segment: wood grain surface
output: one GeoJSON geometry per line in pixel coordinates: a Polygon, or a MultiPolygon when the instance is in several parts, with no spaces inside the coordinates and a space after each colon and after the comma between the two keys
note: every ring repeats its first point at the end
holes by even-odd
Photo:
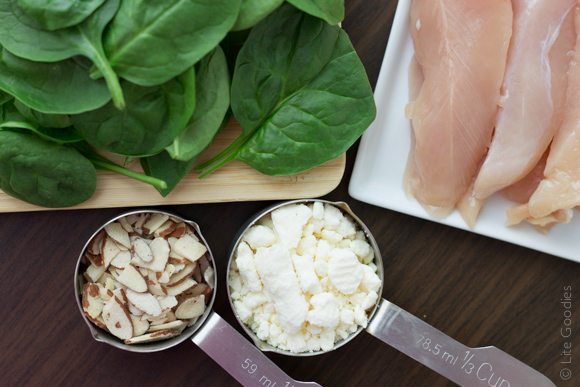
{"type": "MultiPolygon", "coordinates": [[[[325,195],[325,199],[346,201],[374,234],[383,255],[385,271],[384,297],[468,346],[494,345],[548,376],[559,387],[580,387],[580,264],[514,245],[362,203],[349,197],[347,188],[357,149],[356,145],[347,152],[345,174],[337,188],[325,195]],[[571,287],[572,302],[562,303],[566,287],[571,287]],[[571,328],[569,338],[565,336],[564,328],[571,328]],[[568,369],[571,374],[570,380],[563,380],[568,369]]],[[[191,342],[186,342],[165,351],[149,354],[128,353],[93,340],[76,306],[73,290],[74,267],[79,253],[94,230],[126,208],[0,213],[0,386],[238,386],[237,382],[191,342]]],[[[324,386],[408,386],[412,387],[453,386],[445,379],[364,332],[347,345],[321,356],[304,358],[267,354],[277,365],[296,380],[315,381],[324,386]]],[[[251,201],[207,204],[179,205],[158,207],[197,221],[216,258],[219,289],[225,289],[225,272],[230,243],[246,219],[272,202],[251,201]]],[[[349,34],[366,68],[372,84],[376,82],[397,2],[393,0],[349,0],[343,27],[349,34]]],[[[215,310],[241,332],[224,292],[216,297],[215,310]]]]}

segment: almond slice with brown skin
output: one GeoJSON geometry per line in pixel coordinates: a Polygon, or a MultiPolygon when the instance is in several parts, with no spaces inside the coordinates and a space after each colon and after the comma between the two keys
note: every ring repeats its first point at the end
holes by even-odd
{"type": "Polygon", "coordinates": [[[85,315],[89,321],[90,321],[96,325],[100,328],[106,331],[109,331],[102,317],[102,315],[94,319],[85,313],[85,315]]]}
{"type": "Polygon", "coordinates": [[[187,234],[182,237],[175,243],[174,248],[175,252],[181,256],[182,256],[191,262],[194,262],[201,258],[207,251],[206,247],[191,236],[192,235],[187,234]]]}
{"type": "Polygon", "coordinates": [[[179,238],[186,234],[186,227],[185,223],[181,222],[177,224],[175,228],[167,237],[172,237],[179,238]]]}
{"type": "Polygon", "coordinates": [[[158,213],[153,213],[150,218],[143,226],[143,230],[145,234],[151,234],[157,230],[169,217],[169,216],[164,214],[158,213]]]}
{"type": "Polygon", "coordinates": [[[155,280],[149,279],[146,280],[147,283],[149,292],[154,295],[159,296],[165,296],[167,295],[167,291],[155,280]]]}
{"type": "Polygon", "coordinates": [[[166,292],[167,290],[167,295],[171,295],[176,296],[180,294],[189,290],[197,284],[197,282],[190,277],[187,277],[185,280],[178,285],[169,288],[165,287],[166,292]]]}
{"type": "Polygon", "coordinates": [[[168,329],[173,329],[177,330],[181,332],[186,327],[187,323],[186,321],[180,320],[176,320],[169,322],[165,322],[164,324],[152,326],[149,327],[148,332],[153,332],[168,329]]]}
{"type": "Polygon", "coordinates": [[[195,263],[193,264],[187,264],[183,270],[178,273],[171,276],[166,284],[163,285],[166,287],[173,287],[178,285],[186,279],[186,278],[191,276],[195,270],[197,265],[195,263]]]}
{"type": "Polygon", "coordinates": [[[163,272],[168,261],[170,249],[168,241],[161,237],[156,237],[149,245],[153,255],[153,260],[146,267],[156,272],[163,272]]]}
{"type": "Polygon", "coordinates": [[[116,242],[121,246],[126,247],[124,248],[129,249],[131,245],[129,238],[128,232],[123,228],[121,224],[117,222],[113,222],[106,225],[104,228],[107,234],[116,242]]]}
{"type": "Polygon", "coordinates": [[[119,288],[112,291],[112,295],[117,298],[126,309],[128,309],[128,306],[129,302],[127,298],[125,290],[121,288],[119,288]]]}
{"type": "Polygon", "coordinates": [[[135,231],[129,222],[126,217],[122,217],[118,219],[119,224],[123,227],[123,229],[129,233],[131,233],[135,231]]]}
{"type": "Polygon", "coordinates": [[[140,214],[131,214],[124,217],[127,221],[129,224],[129,225],[133,226],[140,218],[140,214]]]}
{"type": "Polygon", "coordinates": [[[154,234],[157,236],[161,236],[163,237],[168,235],[172,233],[175,229],[177,225],[176,223],[170,220],[166,220],[160,227],[156,229],[154,234]]]}
{"type": "Polygon", "coordinates": [[[187,299],[176,308],[175,314],[178,319],[190,319],[198,317],[202,315],[205,311],[205,298],[203,295],[199,295],[199,296],[187,299]]]}
{"type": "Polygon", "coordinates": [[[83,287],[83,291],[82,302],[83,310],[91,317],[95,319],[102,313],[104,304],[103,300],[100,295],[100,289],[99,284],[93,283],[86,283],[83,287]]]}
{"type": "Polygon", "coordinates": [[[205,299],[208,301],[212,293],[212,288],[208,285],[204,283],[198,283],[186,292],[183,294],[187,297],[193,297],[201,295],[204,295],[205,299]]]}
{"type": "Polygon", "coordinates": [[[144,277],[136,266],[130,263],[122,272],[117,279],[120,283],[126,286],[130,289],[136,292],[142,293],[147,291],[148,287],[144,277]]]}
{"type": "Polygon", "coordinates": [[[104,305],[102,314],[104,322],[111,334],[123,340],[130,339],[133,335],[133,325],[129,314],[117,297],[114,297],[104,305]]]}
{"type": "Polygon", "coordinates": [[[103,266],[103,259],[101,254],[95,255],[94,255],[87,251],[84,256],[87,260],[90,264],[91,263],[96,266],[103,266]]]}
{"type": "Polygon", "coordinates": [[[203,273],[203,277],[205,282],[213,289],[215,285],[215,271],[210,265],[203,273]]]}
{"type": "Polygon", "coordinates": [[[101,253],[101,247],[102,241],[106,233],[104,230],[100,230],[93,238],[89,243],[87,247],[87,252],[94,255],[100,255],[101,253]]]}
{"type": "Polygon", "coordinates": [[[162,312],[161,307],[156,298],[152,294],[148,293],[139,293],[134,291],[130,289],[127,289],[126,293],[129,300],[135,307],[141,310],[147,314],[153,316],[159,316],[162,312]]]}
{"type": "Polygon", "coordinates": [[[175,296],[161,296],[157,298],[163,312],[166,312],[170,310],[175,306],[177,306],[178,302],[175,296]]]}
{"type": "Polygon", "coordinates": [[[133,242],[131,248],[131,252],[138,257],[144,262],[151,262],[153,259],[153,254],[151,249],[148,243],[142,238],[136,238],[133,242]]]}
{"type": "Polygon", "coordinates": [[[101,276],[102,275],[104,274],[107,268],[104,266],[96,266],[92,264],[88,266],[88,267],[84,274],[88,278],[90,282],[97,282],[101,276]]]}
{"type": "Polygon", "coordinates": [[[132,324],[133,322],[134,331],[133,336],[138,336],[142,335],[148,331],[150,326],[149,322],[145,320],[141,320],[140,317],[135,316],[131,314],[132,324]]]}
{"type": "Polygon", "coordinates": [[[103,243],[102,250],[103,262],[103,266],[107,269],[110,263],[116,256],[121,250],[115,241],[107,234],[104,238],[103,243]]]}
{"type": "Polygon", "coordinates": [[[163,340],[173,337],[178,336],[181,332],[177,330],[173,330],[169,329],[171,330],[166,330],[149,333],[131,338],[125,340],[125,344],[132,344],[145,343],[163,340]]]}
{"type": "Polygon", "coordinates": [[[131,262],[131,255],[130,251],[120,251],[111,262],[110,265],[116,268],[123,269],[127,267],[131,262]]]}

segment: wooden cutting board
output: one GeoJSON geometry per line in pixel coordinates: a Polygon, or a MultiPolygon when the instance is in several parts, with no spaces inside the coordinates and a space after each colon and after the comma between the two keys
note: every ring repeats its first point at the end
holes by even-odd
{"type": "MultiPolygon", "coordinates": [[[[345,169],[345,153],[343,155],[320,166],[295,175],[274,177],[264,175],[240,162],[232,161],[211,174],[202,179],[198,179],[198,173],[192,170],[167,197],[162,197],[156,189],[149,185],[111,172],[97,171],[98,181],[96,192],[90,200],[68,209],[147,206],[160,205],[265,200],[276,200],[319,197],[333,190],[339,184],[345,169]]],[[[236,121],[232,120],[214,141],[213,145],[198,159],[198,164],[205,162],[225,148],[241,134],[241,129],[236,121]]],[[[12,212],[50,210],[20,201],[0,191],[0,212],[12,212]]],[[[126,167],[139,172],[143,172],[138,161],[135,161],[126,167]]],[[[106,153],[108,158],[120,164],[124,163],[124,158],[106,153]]]]}

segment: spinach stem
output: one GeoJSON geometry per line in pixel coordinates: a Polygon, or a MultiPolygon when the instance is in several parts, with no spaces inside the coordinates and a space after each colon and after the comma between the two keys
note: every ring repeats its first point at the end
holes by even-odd
{"type": "Polygon", "coordinates": [[[89,159],[97,169],[113,172],[132,178],[145,183],[149,184],[158,189],[166,189],[168,184],[163,180],[152,177],[138,173],[112,163],[108,163],[93,159],[89,159]]]}
{"type": "Polygon", "coordinates": [[[199,178],[202,178],[213,172],[223,165],[235,158],[236,153],[243,144],[252,133],[243,134],[239,137],[231,144],[225,149],[213,158],[207,162],[195,168],[200,174],[199,178]]]}
{"type": "Polygon", "coordinates": [[[104,77],[112,97],[114,105],[121,110],[125,108],[125,102],[122,89],[120,85],[119,79],[106,58],[103,53],[97,52],[93,56],[93,60],[95,65],[100,71],[100,72],[104,77]]]}

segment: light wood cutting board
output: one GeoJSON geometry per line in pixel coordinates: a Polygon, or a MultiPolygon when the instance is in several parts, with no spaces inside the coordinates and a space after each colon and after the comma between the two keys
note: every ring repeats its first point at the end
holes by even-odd
{"type": "MultiPolygon", "coordinates": [[[[68,209],[147,206],[160,205],[264,200],[275,200],[319,197],[333,190],[339,183],[345,171],[345,154],[313,169],[291,176],[272,177],[261,174],[241,162],[234,161],[227,164],[203,179],[198,179],[198,173],[192,170],[167,197],[162,197],[156,189],[149,185],[111,172],[97,171],[98,181],[96,192],[90,200],[68,209]]],[[[211,147],[199,158],[198,164],[205,162],[225,148],[242,133],[237,121],[232,120],[215,140],[211,147]]],[[[18,200],[0,191],[0,212],[14,212],[48,210],[48,208],[35,206],[18,200]]],[[[109,154],[104,155],[110,159],[120,164],[124,163],[124,158],[109,154]]],[[[137,160],[126,167],[136,171],[143,172],[137,160]]]]}

